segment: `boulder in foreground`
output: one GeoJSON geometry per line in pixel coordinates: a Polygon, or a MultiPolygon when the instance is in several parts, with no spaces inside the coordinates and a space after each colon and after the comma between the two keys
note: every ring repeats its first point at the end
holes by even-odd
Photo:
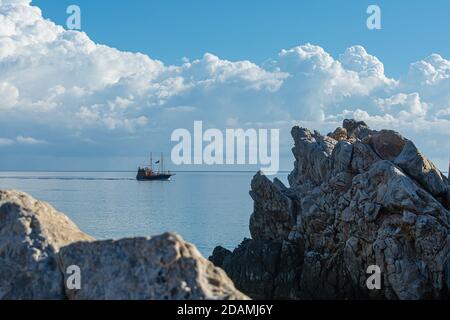
{"type": "Polygon", "coordinates": [[[177,234],[167,233],[162,235],[149,238],[136,238],[88,242],[80,242],[69,245],[61,249],[59,256],[63,270],[72,265],[78,265],[83,273],[81,290],[66,290],[67,295],[70,299],[89,300],[192,300],[215,299],[219,300],[240,299],[248,298],[236,290],[233,284],[224,271],[216,267],[210,262],[203,258],[194,246],[185,242],[177,234]]]}
{"type": "Polygon", "coordinates": [[[0,300],[33,299],[47,300],[68,299],[116,299],[120,300],[137,299],[249,299],[239,292],[224,272],[202,257],[194,246],[185,242],[176,234],[166,234],[150,238],[134,238],[118,240],[97,241],[84,233],[65,215],[56,211],[53,207],[22,192],[0,190],[0,300]],[[79,266],[81,273],[81,290],[69,290],[65,284],[72,273],[66,273],[68,266],[79,266]]]}
{"type": "Polygon", "coordinates": [[[36,200],[24,193],[16,191],[0,191],[0,299],[61,299],[65,298],[63,287],[63,277],[57,262],[57,254],[61,247],[77,241],[93,241],[91,237],[80,231],[76,225],[66,216],[58,212],[47,203],[36,200]]]}

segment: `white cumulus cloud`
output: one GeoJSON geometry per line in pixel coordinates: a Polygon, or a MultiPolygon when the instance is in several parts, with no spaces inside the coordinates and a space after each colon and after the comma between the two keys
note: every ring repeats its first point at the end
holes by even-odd
{"type": "Polygon", "coordinates": [[[350,47],[338,57],[334,57],[317,45],[307,44],[280,51],[279,55],[264,65],[258,65],[250,61],[228,61],[210,53],[205,53],[202,58],[191,60],[184,58],[181,65],[167,65],[144,54],[125,52],[94,42],[83,32],[69,31],[42,17],[41,11],[27,0],[0,0],[0,136],[18,138],[0,140],[0,145],[23,144],[38,144],[46,141],[66,152],[87,148],[85,141],[95,141],[114,150],[137,150],[143,143],[165,145],[172,128],[192,126],[192,120],[205,120],[209,126],[245,125],[281,127],[288,130],[293,123],[302,123],[325,129],[337,125],[345,117],[356,117],[378,128],[387,127],[403,131],[437,156],[435,145],[439,143],[449,148],[450,108],[450,61],[435,53],[420,61],[412,63],[407,74],[396,80],[386,77],[383,63],[360,46],[350,47]],[[38,135],[42,140],[31,138],[38,135]]]}

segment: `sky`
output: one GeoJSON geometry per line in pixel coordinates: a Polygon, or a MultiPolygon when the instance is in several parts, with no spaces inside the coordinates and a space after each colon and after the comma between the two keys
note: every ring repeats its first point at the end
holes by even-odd
{"type": "Polygon", "coordinates": [[[95,41],[126,51],[141,52],[169,64],[180,64],[182,57],[199,58],[207,51],[228,60],[249,60],[258,64],[276,56],[282,48],[290,48],[306,43],[318,44],[335,57],[349,47],[358,44],[383,61],[388,76],[397,77],[406,72],[411,62],[419,60],[434,52],[450,57],[450,42],[446,40],[450,29],[450,2],[445,0],[422,1],[394,0],[382,1],[348,0],[344,1],[330,0],[315,1],[309,0],[187,0],[133,0],[127,1],[119,0],[106,2],[101,0],[38,0],[32,2],[42,9],[44,16],[64,26],[67,18],[66,9],[71,3],[81,6],[83,17],[83,30],[95,41]],[[374,32],[366,29],[366,8],[372,4],[378,4],[382,10],[382,30],[374,32]]]}
{"type": "Polygon", "coordinates": [[[281,134],[282,170],[292,170],[290,127],[297,124],[328,133],[349,117],[363,120],[376,129],[395,129],[411,139],[441,168],[446,169],[450,147],[450,57],[450,43],[448,39],[450,2],[444,0],[426,1],[263,1],[249,0],[157,1],[45,0],[0,0],[0,170],[132,170],[143,161],[151,149],[171,153],[170,133],[177,128],[192,128],[194,120],[203,120],[206,127],[280,128],[281,134]],[[76,3],[81,9],[82,32],[66,30],[66,7],[76,3]],[[366,26],[367,8],[371,3],[381,7],[382,30],[369,30],[366,26]]]}

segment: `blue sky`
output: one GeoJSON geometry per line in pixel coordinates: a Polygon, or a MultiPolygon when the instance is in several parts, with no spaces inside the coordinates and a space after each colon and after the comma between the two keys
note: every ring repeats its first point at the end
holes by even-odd
{"type": "Polygon", "coordinates": [[[421,1],[396,0],[382,1],[348,0],[344,1],[280,0],[174,0],[160,1],[136,0],[124,1],[118,0],[106,2],[101,0],[34,0],[33,3],[41,8],[45,16],[64,26],[67,15],[65,11],[68,5],[75,4],[81,6],[83,17],[83,29],[95,41],[127,51],[142,52],[171,65],[179,63],[182,57],[199,58],[206,52],[210,52],[224,59],[235,60],[248,59],[258,64],[277,55],[281,48],[289,48],[308,42],[322,46],[332,55],[339,55],[348,47],[358,44],[385,63],[387,75],[397,77],[407,70],[410,62],[419,60],[435,51],[446,57],[450,56],[450,42],[448,36],[450,29],[450,2],[445,0],[421,1]],[[382,30],[372,32],[366,28],[366,8],[371,4],[378,4],[382,10],[382,30]]]}
{"type": "MultiPolygon", "coordinates": [[[[281,170],[292,170],[292,140],[289,133],[293,125],[299,125],[327,133],[341,124],[344,118],[354,118],[365,121],[375,129],[394,129],[415,141],[419,148],[442,168],[446,168],[450,146],[450,52],[450,2],[444,0],[426,1],[267,1],[245,0],[210,1],[78,0],[0,0],[0,170],[131,170],[143,163],[151,150],[169,154],[173,144],[170,140],[171,132],[179,128],[192,129],[194,120],[203,120],[205,128],[256,128],[281,129],[281,170]],[[82,32],[66,30],[66,8],[72,4],[80,5],[82,15],[82,32]],[[368,4],[377,4],[381,9],[382,30],[368,30],[366,26],[368,4]]],[[[257,170],[253,166],[233,169],[257,170]]],[[[171,168],[196,170],[204,167],[171,168]]]]}

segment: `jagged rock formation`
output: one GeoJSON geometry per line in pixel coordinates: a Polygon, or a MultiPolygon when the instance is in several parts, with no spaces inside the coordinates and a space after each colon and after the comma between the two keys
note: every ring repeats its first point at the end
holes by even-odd
{"type": "Polygon", "coordinates": [[[136,238],[113,241],[97,241],[80,231],[70,219],[46,203],[34,199],[25,193],[0,190],[0,299],[14,300],[19,299],[181,299],[246,299],[247,297],[238,291],[224,272],[202,257],[195,247],[183,241],[178,235],[169,233],[151,238],[136,238]],[[66,284],[72,272],[67,273],[68,267],[74,265],[79,266],[81,273],[81,290],[70,290],[66,284]]]}
{"type": "Polygon", "coordinates": [[[220,247],[214,250],[211,260],[226,271],[239,289],[255,298],[298,299],[411,299],[448,298],[450,285],[450,189],[448,179],[409,141],[396,132],[388,130],[376,131],[370,129],[365,123],[345,119],[343,126],[327,136],[298,127],[293,127],[295,166],[288,179],[290,186],[286,187],[277,179],[273,182],[258,172],[253,179],[250,194],[254,201],[254,211],[250,220],[251,239],[247,239],[232,252],[220,247]],[[382,290],[369,290],[366,285],[367,269],[371,264],[381,267],[382,290]]]}

